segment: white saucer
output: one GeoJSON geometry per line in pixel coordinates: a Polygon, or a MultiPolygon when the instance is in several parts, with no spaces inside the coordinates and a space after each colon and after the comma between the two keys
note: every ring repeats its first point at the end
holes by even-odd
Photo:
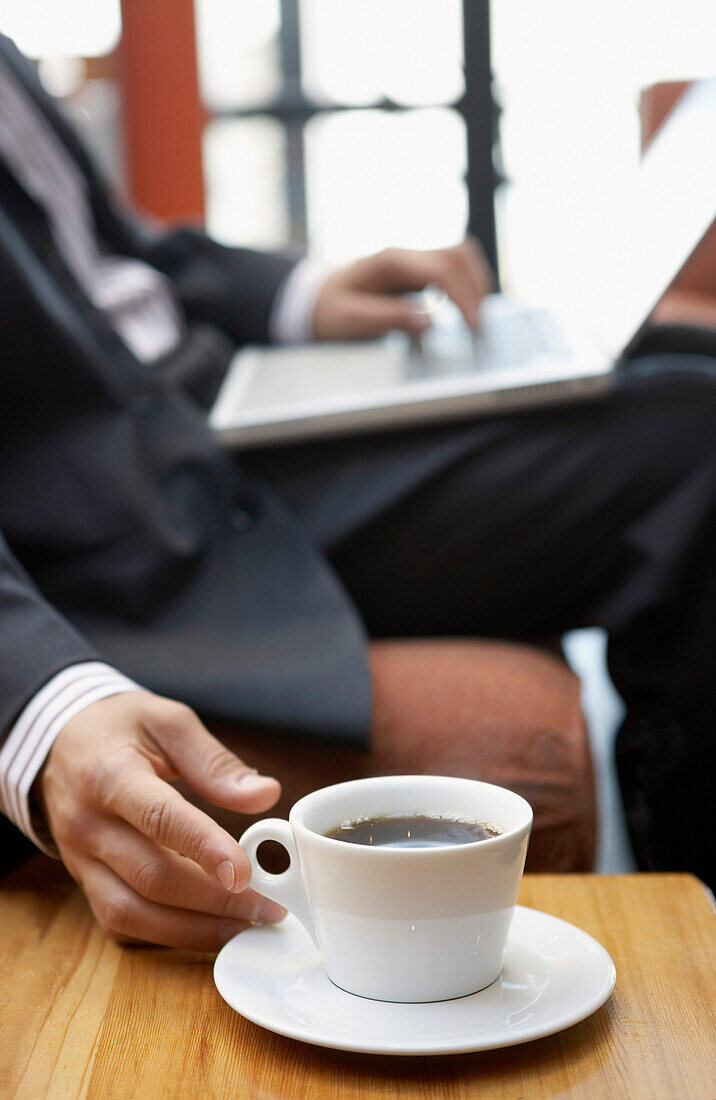
{"type": "Polygon", "coordinates": [[[215,962],[214,979],[221,996],[242,1016],[272,1031],[313,1044],[350,1051],[410,1055],[441,1054],[484,1050],[512,1045],[557,1032],[586,1018],[605,1002],[614,987],[616,975],[613,962],[603,947],[585,932],[557,918],[535,910],[517,906],[502,975],[493,985],[475,994],[455,1000],[416,1004],[398,1004],[359,998],[339,989],[325,976],[318,952],[300,923],[291,914],[279,925],[256,926],[240,934],[222,948],[215,962]]]}

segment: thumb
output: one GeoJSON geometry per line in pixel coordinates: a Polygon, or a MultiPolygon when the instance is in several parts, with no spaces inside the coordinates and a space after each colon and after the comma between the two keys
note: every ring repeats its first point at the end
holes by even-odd
{"type": "Polygon", "coordinates": [[[356,293],[347,295],[341,309],[342,317],[341,327],[345,336],[358,338],[382,335],[393,330],[399,330],[416,335],[430,327],[430,320],[426,313],[409,300],[403,297],[387,294],[356,293]]]}
{"type": "Polygon", "coordinates": [[[261,775],[228,749],[210,733],[192,710],[182,704],[162,700],[162,710],[145,723],[147,730],[161,748],[175,772],[189,784],[193,790],[213,804],[248,814],[260,813],[269,809],[277,802],[281,792],[280,784],[275,778],[261,775]]]}

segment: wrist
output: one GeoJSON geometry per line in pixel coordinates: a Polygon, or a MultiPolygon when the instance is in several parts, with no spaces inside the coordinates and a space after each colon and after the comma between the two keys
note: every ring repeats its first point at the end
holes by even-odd
{"type": "Polygon", "coordinates": [[[322,262],[306,257],[297,262],[279,287],[269,321],[269,337],[271,342],[281,344],[306,342],[315,338],[314,321],[317,302],[329,274],[329,269],[322,262]]]}
{"type": "Polygon", "coordinates": [[[41,822],[45,819],[42,789],[44,784],[45,766],[56,739],[73,717],[96,701],[118,693],[142,690],[135,683],[103,662],[85,662],[67,667],[55,675],[32,697],[16,720],[0,751],[0,808],[29,839],[39,847],[48,850],[35,830],[30,801],[31,789],[35,788],[35,814],[41,822]],[[37,785],[36,780],[42,770],[44,781],[37,785]]]}

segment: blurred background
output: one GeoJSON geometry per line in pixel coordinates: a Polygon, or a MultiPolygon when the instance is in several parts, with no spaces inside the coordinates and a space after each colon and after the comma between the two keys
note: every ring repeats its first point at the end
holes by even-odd
{"type": "Polygon", "coordinates": [[[606,0],[590,5],[561,0],[351,0],[109,0],[0,0],[0,28],[37,61],[47,89],[62,96],[113,179],[139,206],[156,215],[204,217],[209,230],[223,241],[272,248],[294,241],[335,263],[391,245],[434,247],[458,242],[469,227],[479,232],[499,269],[502,284],[522,296],[550,300],[571,292],[587,235],[609,220],[609,212],[640,158],[640,91],[654,83],[711,75],[716,71],[716,5],[710,0],[606,0]],[[146,103],[135,105],[144,86],[166,101],[164,121],[185,155],[160,182],[161,151],[156,131],[147,149],[146,103]],[[194,85],[198,110],[190,103],[194,85]]]}
{"type": "MultiPolygon", "coordinates": [[[[563,0],[316,0],[0,0],[0,30],[36,61],[46,89],[60,97],[120,193],[153,217],[200,220],[221,241],[271,249],[295,243],[336,264],[390,245],[425,248],[455,244],[469,231],[480,237],[505,289],[530,300],[562,305],[583,288],[586,255],[609,236],[621,193],[637,169],[642,141],[653,129],[658,102],[641,94],[652,85],[716,74],[716,5],[713,0],[608,0],[586,5],[563,0]]],[[[597,870],[616,871],[631,867],[614,784],[611,745],[622,707],[604,672],[604,637],[597,631],[572,633],[565,641],[568,658],[581,675],[596,764],[601,815],[597,870]]]]}

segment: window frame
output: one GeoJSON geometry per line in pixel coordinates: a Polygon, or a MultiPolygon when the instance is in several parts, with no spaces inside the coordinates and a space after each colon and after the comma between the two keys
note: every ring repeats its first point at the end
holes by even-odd
{"type": "MultiPolygon", "coordinates": [[[[326,112],[373,110],[404,112],[415,110],[387,99],[363,107],[338,103],[316,103],[304,94],[301,81],[300,0],[280,0],[281,21],[279,35],[281,89],[278,95],[258,105],[209,109],[201,102],[198,78],[194,0],[152,0],[152,4],[122,0],[123,35],[118,54],[118,73],[123,101],[123,118],[130,194],[138,208],[163,218],[203,217],[205,190],[202,156],[202,134],[211,121],[265,117],[280,121],[286,132],[286,198],[292,242],[307,244],[304,128],[311,119],[326,112]]],[[[444,105],[456,111],[464,120],[467,140],[468,233],[478,238],[495,273],[497,268],[494,192],[503,178],[496,166],[499,111],[493,97],[490,57],[490,0],[462,0],[465,89],[460,99],[444,105]]]]}
{"type": "MultiPolygon", "coordinates": [[[[497,258],[494,201],[495,189],[502,178],[495,165],[499,113],[492,92],[492,76],[490,62],[489,0],[462,0],[463,22],[465,91],[458,100],[441,105],[455,110],[465,121],[467,140],[467,170],[465,180],[468,192],[469,215],[467,232],[479,239],[493,270],[497,272],[497,258]]],[[[279,58],[282,82],[280,94],[260,104],[212,109],[210,120],[245,119],[263,117],[275,118],[283,125],[286,135],[286,197],[291,235],[293,242],[305,245],[307,240],[305,158],[303,137],[305,125],[313,118],[322,114],[361,110],[403,112],[415,110],[386,98],[363,107],[335,102],[318,104],[303,92],[300,44],[300,0],[280,0],[279,58]]]]}

